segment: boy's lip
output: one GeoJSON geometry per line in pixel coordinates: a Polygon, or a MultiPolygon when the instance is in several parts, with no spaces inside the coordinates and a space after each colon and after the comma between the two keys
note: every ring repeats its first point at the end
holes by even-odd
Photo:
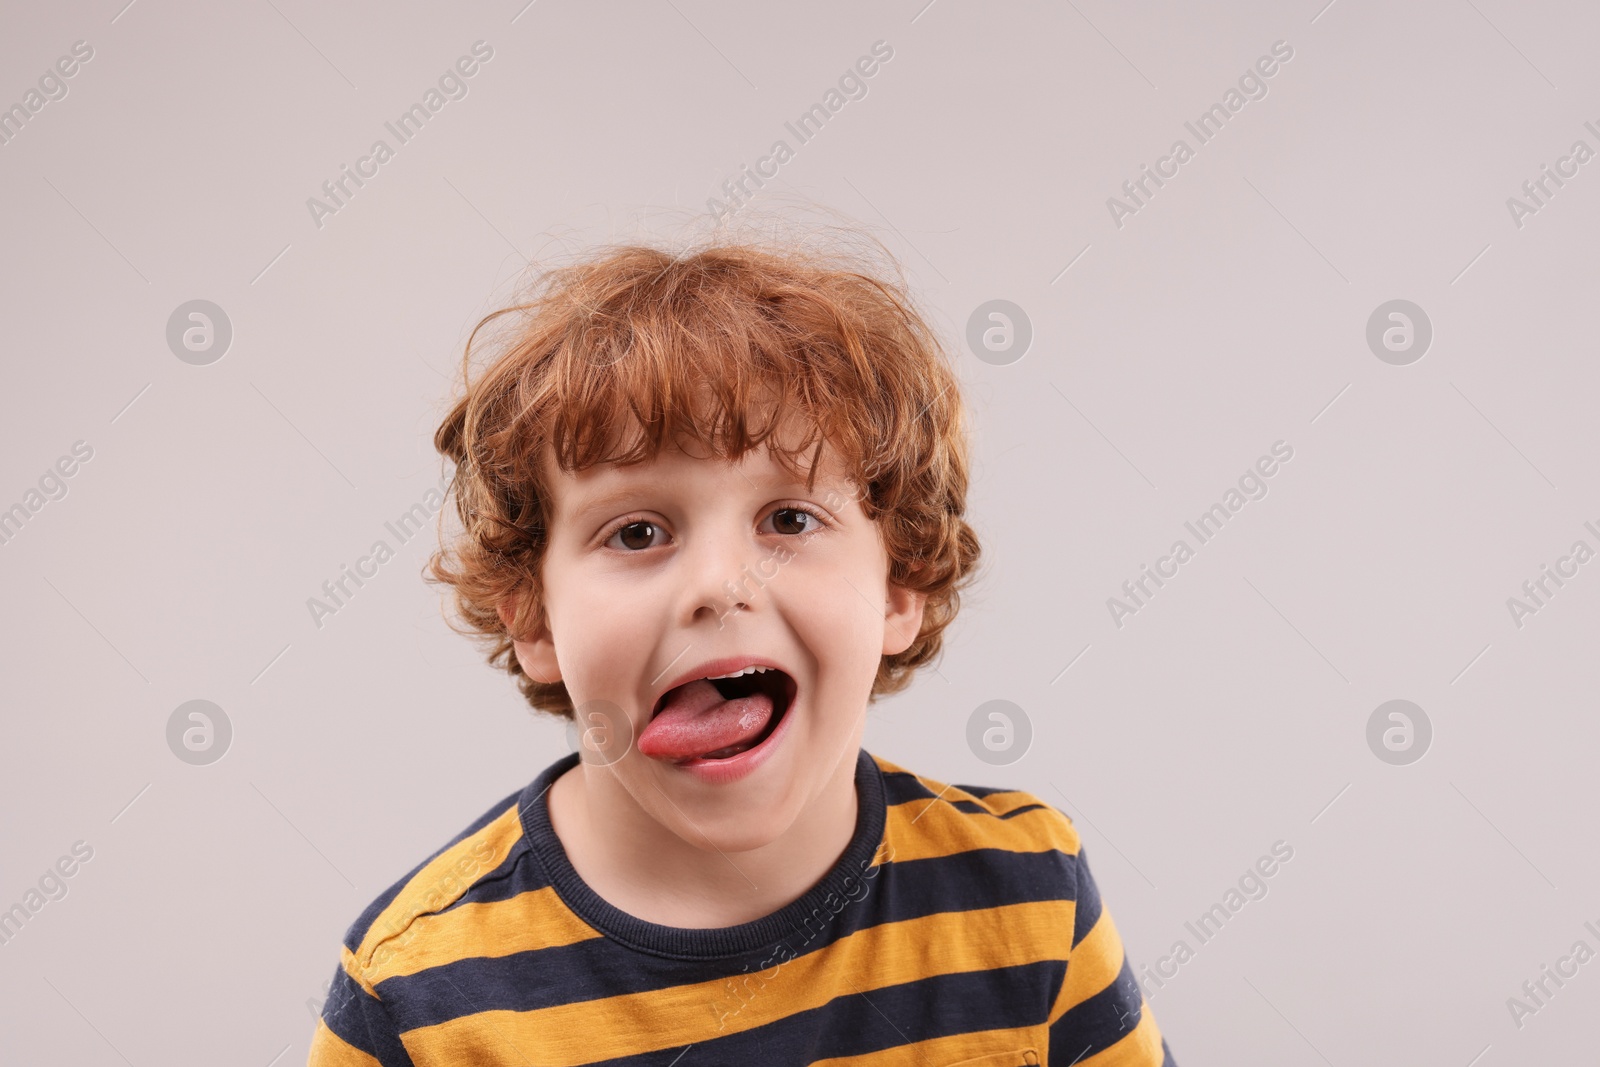
{"type": "MultiPolygon", "coordinates": [[[[658,690],[654,695],[650,706],[652,719],[657,712],[662,699],[667,693],[681,685],[710,676],[730,674],[752,666],[773,668],[785,674],[797,688],[798,680],[792,671],[773,660],[757,656],[737,655],[704,662],[684,672],[658,690]]],[[[794,697],[797,693],[791,695],[791,704],[794,697]]]]}

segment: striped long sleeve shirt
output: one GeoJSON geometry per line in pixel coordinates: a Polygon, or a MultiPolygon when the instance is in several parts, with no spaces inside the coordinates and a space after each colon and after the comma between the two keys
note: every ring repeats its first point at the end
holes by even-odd
{"type": "Polygon", "coordinates": [[[844,854],[817,885],[791,904],[758,920],[719,929],[681,929],[642,921],[610,905],[579,879],[550,823],[545,790],[579,758],[569,754],[501,802],[375,900],[350,928],[311,1048],[310,1067],[505,1065],[669,1067],[757,1063],[766,1065],[1155,1067],[1173,1064],[1067,816],[1024,792],[932,782],[861,750],[856,764],[857,826],[844,854]]]}

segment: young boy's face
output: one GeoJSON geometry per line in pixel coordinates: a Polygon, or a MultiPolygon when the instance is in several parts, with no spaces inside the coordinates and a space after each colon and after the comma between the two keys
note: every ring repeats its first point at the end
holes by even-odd
{"type": "Polygon", "coordinates": [[[602,727],[603,757],[588,753],[580,770],[602,788],[621,787],[641,811],[696,848],[739,852],[777,840],[831,782],[852,778],[868,700],[881,657],[907,649],[921,629],[923,597],[887,583],[888,559],[876,525],[864,516],[852,486],[827,448],[812,490],[792,479],[764,448],[746,454],[738,464],[667,448],[654,461],[629,467],[602,465],[572,476],[550,464],[549,537],[541,572],[549,630],[515,643],[521,665],[536,680],[565,682],[582,728],[602,727]],[[780,668],[789,681],[775,672],[717,686],[691,680],[738,669],[749,661],[780,668]]]}

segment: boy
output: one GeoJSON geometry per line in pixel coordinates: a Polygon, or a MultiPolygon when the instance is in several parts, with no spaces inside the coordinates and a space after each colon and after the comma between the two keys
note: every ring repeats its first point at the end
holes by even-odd
{"type": "Polygon", "coordinates": [[[545,276],[534,300],[486,317],[467,344],[468,388],[436,433],[435,445],[453,461],[462,538],[431,561],[433,577],[453,585],[457,609],[534,707],[576,720],[580,747],[498,804],[372,903],[350,929],[310,1055],[311,1065],[632,1064],[1133,1065],[1172,1063],[1066,817],[1026,793],[934,783],[860,749],[867,706],[935,657],[980,553],[964,514],[968,459],[959,386],[936,339],[899,288],[808,254],[727,244],[675,257],[651,248],[621,248],[545,276]],[[501,331],[501,352],[473,383],[472,345],[486,325],[501,331]]]}

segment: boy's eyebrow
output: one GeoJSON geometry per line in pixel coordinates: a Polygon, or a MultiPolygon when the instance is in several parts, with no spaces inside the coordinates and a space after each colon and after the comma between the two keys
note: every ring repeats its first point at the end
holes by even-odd
{"type": "MultiPolygon", "coordinates": [[[[634,498],[655,488],[655,483],[645,477],[635,481],[609,489],[587,499],[581,497],[583,490],[576,490],[580,497],[575,503],[569,496],[561,510],[573,520],[580,519],[593,512],[608,510],[623,502],[634,498]]],[[[805,490],[805,481],[784,475],[775,475],[764,483],[772,493],[787,490],[805,490]]],[[[820,475],[815,489],[825,490],[830,483],[826,477],[820,475]]]]}
{"type": "Polygon", "coordinates": [[[570,499],[566,501],[567,506],[562,509],[574,519],[582,517],[591,512],[610,508],[626,499],[633,497],[648,486],[637,484],[631,484],[609,490],[587,499],[581,499],[575,504],[570,499]]]}

